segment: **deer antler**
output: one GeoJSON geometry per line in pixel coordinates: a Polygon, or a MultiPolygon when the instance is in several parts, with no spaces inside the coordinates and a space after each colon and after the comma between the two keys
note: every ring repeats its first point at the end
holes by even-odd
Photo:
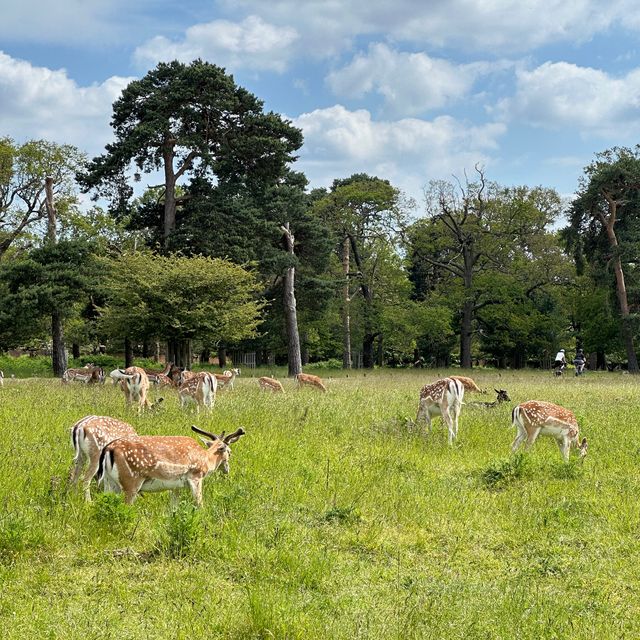
{"type": "Polygon", "coordinates": [[[245,430],[241,427],[234,432],[230,434],[223,438],[224,444],[231,444],[235,442],[242,436],[246,434],[245,430]]]}
{"type": "Polygon", "coordinates": [[[207,436],[213,440],[220,440],[220,437],[212,433],[205,431],[194,425],[192,425],[191,429],[195,432],[200,434],[203,435],[207,436]]]}

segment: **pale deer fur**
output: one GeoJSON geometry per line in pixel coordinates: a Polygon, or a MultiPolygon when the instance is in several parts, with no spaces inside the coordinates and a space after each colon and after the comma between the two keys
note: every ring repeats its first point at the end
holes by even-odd
{"type": "Polygon", "coordinates": [[[110,373],[110,377],[115,380],[119,380],[121,388],[124,392],[126,405],[129,406],[134,402],[138,405],[138,414],[145,408],[149,408],[152,406],[147,397],[149,389],[149,380],[145,370],[139,367],[133,366],[126,369],[116,369],[110,373]]]}
{"type": "Polygon", "coordinates": [[[569,461],[570,447],[575,447],[579,452],[581,458],[585,458],[587,451],[587,439],[583,438],[579,443],[579,427],[574,413],[567,409],[549,402],[541,401],[527,401],[516,406],[512,412],[512,425],[517,428],[516,436],[512,444],[512,452],[516,451],[526,439],[525,449],[529,449],[534,443],[539,435],[550,436],[555,439],[565,462],[569,461]]]}
{"type": "Polygon", "coordinates": [[[4,374],[2,370],[0,370],[0,386],[1,388],[4,384],[4,374]]]}
{"type": "Polygon", "coordinates": [[[130,425],[112,417],[90,415],[81,419],[71,427],[71,440],[75,452],[74,463],[70,476],[70,482],[73,486],[78,482],[81,473],[86,464],[86,468],[82,481],[85,499],[91,501],[90,485],[91,480],[98,470],[100,455],[103,448],[108,444],[118,438],[136,436],[136,430],[130,425]]]}
{"type": "Polygon", "coordinates": [[[218,383],[215,375],[208,372],[199,372],[191,378],[186,380],[179,385],[178,390],[181,407],[184,407],[191,402],[195,403],[197,414],[201,406],[210,411],[214,407],[216,396],[218,383]]]}
{"type": "Polygon", "coordinates": [[[88,364],[81,368],[69,368],[65,370],[61,379],[62,383],[67,383],[73,381],[77,381],[90,384],[94,384],[103,383],[105,378],[104,371],[101,367],[92,364],[88,364]]]}
{"type": "Polygon", "coordinates": [[[305,385],[306,385],[321,389],[324,393],[328,392],[322,381],[320,377],[309,374],[301,373],[296,375],[296,379],[300,388],[305,385]]]}
{"type": "Polygon", "coordinates": [[[219,468],[225,473],[229,472],[230,445],[238,440],[246,432],[241,428],[225,437],[224,433],[219,436],[193,427],[194,431],[207,437],[201,438],[207,449],[204,449],[192,438],[180,436],[145,436],[115,440],[104,448],[100,459],[99,480],[104,482],[106,490],[114,487],[122,490],[126,503],[131,504],[139,492],[156,492],[171,489],[173,499],[177,499],[177,491],[188,486],[197,505],[202,505],[202,482],[205,477],[219,468]]]}
{"type": "Polygon", "coordinates": [[[153,384],[160,388],[167,386],[175,387],[177,385],[172,378],[165,374],[160,373],[153,376],[154,377],[149,377],[149,381],[153,384]]]}
{"type": "Polygon", "coordinates": [[[452,375],[451,374],[450,378],[460,381],[463,384],[465,391],[474,391],[481,392],[481,390],[472,378],[464,376],[452,375]]]}
{"type": "Polygon", "coordinates": [[[234,389],[234,381],[237,376],[240,375],[240,369],[236,368],[231,369],[233,370],[226,370],[221,374],[214,374],[218,382],[219,388],[230,389],[234,389]]]}
{"type": "Polygon", "coordinates": [[[261,390],[266,391],[276,392],[280,392],[284,393],[284,389],[282,385],[278,380],[265,376],[258,378],[258,382],[261,390]]]}
{"type": "Polygon", "coordinates": [[[174,364],[169,361],[161,371],[157,371],[148,369],[144,369],[145,373],[146,373],[149,380],[150,384],[159,384],[161,379],[167,378],[174,364]]]}
{"type": "Polygon", "coordinates": [[[450,445],[457,436],[458,430],[458,421],[464,396],[464,386],[458,379],[446,378],[424,386],[421,390],[418,410],[416,418],[416,424],[422,417],[426,421],[430,434],[432,427],[431,420],[432,416],[440,415],[448,428],[448,440],[450,445]]]}
{"type": "Polygon", "coordinates": [[[496,400],[492,402],[475,402],[465,403],[464,402],[465,406],[474,407],[490,408],[494,408],[504,402],[509,402],[510,398],[506,390],[500,389],[500,390],[493,388],[497,395],[496,400]]]}

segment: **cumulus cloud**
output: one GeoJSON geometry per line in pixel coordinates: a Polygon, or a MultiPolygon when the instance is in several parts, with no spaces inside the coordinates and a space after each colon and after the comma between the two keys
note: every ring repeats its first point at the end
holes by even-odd
{"type": "Polygon", "coordinates": [[[347,98],[360,98],[373,91],[383,96],[387,108],[392,114],[407,115],[416,115],[426,111],[441,108],[466,96],[472,90],[475,80],[492,70],[492,65],[481,62],[466,64],[454,64],[444,59],[431,57],[423,53],[409,53],[396,51],[381,42],[370,46],[368,52],[358,55],[346,66],[329,74],[326,81],[336,95],[347,98]]]}
{"type": "Polygon", "coordinates": [[[640,68],[620,77],[614,77],[600,70],[579,66],[564,62],[548,62],[532,70],[518,69],[515,96],[502,100],[500,108],[508,119],[523,121],[535,126],[553,129],[565,128],[578,129],[607,135],[623,129],[640,129],[640,113],[637,108],[640,103],[640,68]]]}
{"type": "Polygon", "coordinates": [[[51,70],[47,68],[34,66],[25,61],[18,60],[0,52],[0,105],[2,105],[3,133],[19,140],[42,138],[56,142],[73,144],[92,155],[102,152],[105,143],[111,139],[110,119],[112,103],[118,98],[122,90],[132,78],[112,77],[101,83],[82,88],[69,78],[65,70],[51,70]]]}
{"type": "Polygon", "coordinates": [[[273,0],[267,4],[261,0],[222,0],[229,11],[247,10],[257,15],[267,16],[272,23],[292,25],[303,35],[306,50],[321,55],[331,55],[344,50],[357,37],[384,33],[396,41],[414,42],[433,47],[455,46],[469,50],[520,52],[551,43],[586,41],[595,34],[617,24],[626,27],[640,28],[640,18],[632,22],[629,17],[637,14],[629,0],[611,0],[605,4],[594,0],[531,0],[524,2],[517,0],[432,0],[428,2],[417,0],[370,0],[365,3],[358,0],[342,0],[338,3],[324,0],[308,0],[301,11],[299,2],[292,0],[273,0]]]}
{"type": "Polygon", "coordinates": [[[497,149],[498,140],[505,131],[504,124],[493,123],[473,127],[445,115],[430,121],[413,118],[407,118],[394,121],[374,121],[367,110],[350,111],[340,105],[303,114],[292,121],[304,131],[305,143],[301,151],[300,165],[314,186],[328,186],[334,178],[358,172],[366,172],[388,178],[416,199],[420,199],[422,187],[431,179],[450,177],[452,173],[459,175],[477,163],[490,164],[490,154],[497,149]]]}
{"type": "Polygon", "coordinates": [[[134,56],[138,63],[155,65],[157,62],[177,59],[184,62],[189,62],[196,58],[202,58],[219,65],[234,69],[243,68],[262,70],[284,71],[293,50],[293,45],[298,38],[297,32],[289,26],[277,27],[256,16],[250,16],[238,23],[222,20],[216,20],[208,23],[194,25],[186,30],[183,39],[174,42],[163,36],[157,36],[136,49],[134,56]]]}

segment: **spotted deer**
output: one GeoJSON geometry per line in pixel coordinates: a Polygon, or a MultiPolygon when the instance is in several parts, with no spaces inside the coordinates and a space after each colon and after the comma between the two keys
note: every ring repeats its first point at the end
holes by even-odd
{"type": "Polygon", "coordinates": [[[482,392],[482,391],[475,382],[472,378],[464,376],[452,375],[449,378],[460,381],[463,384],[465,391],[472,392],[482,392]]]}
{"type": "Polygon", "coordinates": [[[582,460],[586,456],[588,447],[586,437],[579,441],[579,427],[574,413],[567,409],[549,402],[541,401],[527,401],[516,406],[512,412],[512,424],[517,430],[511,449],[513,453],[526,441],[525,448],[529,449],[540,435],[553,437],[556,441],[565,462],[569,461],[570,447],[576,447],[582,460]]]}
{"type": "Polygon", "coordinates": [[[500,390],[493,388],[497,395],[496,400],[492,402],[475,402],[465,403],[464,402],[465,406],[471,407],[494,408],[498,406],[504,402],[508,402],[511,400],[506,390],[500,389],[500,390]]]}
{"type": "Polygon", "coordinates": [[[218,383],[215,375],[208,372],[199,372],[192,377],[184,381],[179,385],[178,390],[182,409],[189,403],[195,403],[196,407],[196,411],[198,414],[201,406],[205,407],[209,412],[215,404],[218,383]]]}
{"type": "Polygon", "coordinates": [[[4,374],[2,370],[0,370],[0,386],[1,388],[4,384],[4,374]]]}
{"type": "Polygon", "coordinates": [[[320,377],[310,374],[300,373],[296,375],[296,379],[298,383],[298,388],[301,388],[306,385],[314,387],[320,389],[326,394],[327,390],[322,381],[320,377]]]}
{"type": "Polygon", "coordinates": [[[241,427],[227,436],[223,433],[219,436],[192,426],[193,431],[204,436],[200,438],[205,446],[204,450],[194,439],[183,436],[147,436],[117,439],[104,448],[99,461],[99,482],[103,482],[107,491],[113,488],[123,491],[126,504],[132,504],[139,492],[157,492],[167,490],[172,491],[172,503],[177,499],[179,490],[188,486],[197,505],[202,506],[202,482],[205,477],[220,468],[226,475],[229,471],[230,446],[246,433],[241,427]]]}
{"type": "Polygon", "coordinates": [[[258,378],[258,382],[261,390],[266,391],[276,392],[280,392],[284,393],[284,389],[282,385],[278,380],[265,376],[258,378]]]}
{"type": "Polygon", "coordinates": [[[133,366],[126,369],[116,369],[110,373],[110,377],[115,381],[119,381],[121,388],[124,392],[126,405],[129,406],[134,402],[138,405],[138,413],[145,409],[152,406],[147,397],[149,389],[149,380],[145,370],[139,367],[133,366]]]}
{"type": "Polygon", "coordinates": [[[173,366],[173,362],[168,362],[165,366],[161,371],[157,371],[148,369],[144,369],[145,373],[146,373],[150,383],[151,384],[159,385],[161,381],[167,379],[171,371],[173,366]]]}
{"type": "Polygon", "coordinates": [[[104,383],[105,378],[104,371],[101,367],[92,364],[88,364],[81,368],[69,368],[65,370],[60,381],[65,384],[72,381],[76,381],[91,384],[104,383]]]}
{"type": "Polygon", "coordinates": [[[458,434],[458,421],[464,396],[464,386],[458,379],[446,378],[424,386],[421,390],[418,410],[416,418],[416,425],[422,417],[426,421],[430,434],[432,429],[431,418],[440,414],[448,429],[448,440],[451,445],[458,434]]]}
{"type": "Polygon", "coordinates": [[[218,382],[219,389],[234,389],[234,381],[237,376],[240,375],[240,369],[236,368],[231,369],[233,370],[226,370],[221,374],[214,374],[218,382]]]}
{"type": "Polygon", "coordinates": [[[137,435],[135,429],[130,425],[120,420],[111,417],[90,415],[79,420],[71,428],[71,441],[75,451],[74,462],[70,475],[70,482],[73,486],[77,484],[83,469],[87,465],[82,481],[83,488],[86,501],[91,501],[90,484],[92,479],[98,470],[100,455],[103,448],[112,441],[124,437],[133,437],[137,435]]]}

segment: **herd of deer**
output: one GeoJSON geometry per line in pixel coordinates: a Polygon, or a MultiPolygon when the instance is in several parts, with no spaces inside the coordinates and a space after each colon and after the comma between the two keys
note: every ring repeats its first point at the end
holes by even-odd
{"type": "MultiPolygon", "coordinates": [[[[71,438],[75,453],[71,477],[71,484],[77,484],[81,475],[84,495],[87,501],[91,501],[90,482],[95,475],[106,491],[123,492],[126,503],[131,504],[140,492],[172,491],[174,501],[180,489],[188,486],[197,505],[202,504],[202,480],[220,468],[224,474],[229,472],[230,445],[246,434],[242,427],[230,434],[217,435],[192,425],[192,430],[198,434],[205,448],[191,438],[183,436],[140,436],[130,424],[111,417],[90,415],[76,422],[71,429],[71,438]]],[[[162,372],[148,371],[139,367],[112,370],[110,377],[122,387],[127,405],[137,404],[139,411],[152,406],[147,397],[150,384],[177,386],[181,407],[191,402],[209,409],[213,408],[217,390],[224,387],[231,388],[240,371],[236,368],[218,375],[207,372],[193,373],[168,364],[162,372]]],[[[514,453],[524,442],[527,449],[542,435],[554,437],[565,461],[569,460],[570,448],[575,447],[583,459],[587,452],[587,439],[579,440],[579,429],[575,414],[562,407],[545,401],[529,401],[517,405],[512,412],[512,424],[517,430],[511,449],[514,453]]],[[[492,408],[510,399],[506,390],[496,389],[496,401],[463,403],[465,391],[481,391],[472,379],[464,376],[449,376],[421,388],[416,423],[424,419],[431,433],[432,417],[440,415],[448,428],[448,440],[451,445],[457,436],[459,416],[463,405],[492,408]]],[[[104,370],[88,364],[85,368],[65,370],[62,382],[75,380],[87,383],[105,382],[104,370]]],[[[298,386],[308,385],[326,392],[326,388],[319,377],[308,374],[298,374],[298,386]]],[[[282,384],[273,378],[261,377],[258,382],[261,389],[274,392],[285,392],[282,384]]],[[[5,379],[0,370],[0,387],[5,379]]]]}

